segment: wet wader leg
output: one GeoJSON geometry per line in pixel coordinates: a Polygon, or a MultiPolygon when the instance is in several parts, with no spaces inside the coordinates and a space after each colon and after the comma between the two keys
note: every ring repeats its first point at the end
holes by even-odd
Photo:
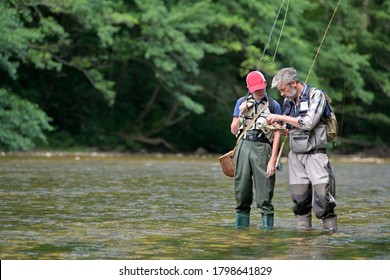
{"type": "Polygon", "coordinates": [[[292,199],[294,204],[292,208],[295,215],[297,219],[297,229],[307,229],[311,228],[312,224],[312,217],[311,213],[312,205],[312,192],[311,185],[290,185],[292,199]]]}
{"type": "Polygon", "coordinates": [[[329,161],[327,165],[327,170],[329,174],[329,190],[331,195],[336,199],[336,186],[335,177],[333,171],[333,169],[329,161]]]}
{"type": "Polygon", "coordinates": [[[272,202],[274,192],[275,180],[276,176],[274,175],[270,177],[267,176],[267,169],[268,163],[271,157],[272,149],[270,145],[266,143],[256,142],[253,146],[253,150],[251,153],[251,164],[253,172],[253,177],[255,189],[256,197],[256,201],[257,207],[260,211],[262,215],[262,225],[264,229],[272,229],[274,225],[274,208],[272,202]]]}
{"type": "Polygon", "coordinates": [[[249,227],[250,223],[250,211],[238,211],[240,212],[236,212],[236,222],[235,227],[238,228],[245,228],[249,227]]]}
{"type": "Polygon", "coordinates": [[[323,229],[327,231],[336,231],[337,229],[337,216],[332,216],[330,217],[324,218],[322,219],[323,225],[323,229]]]}
{"type": "MultiPolygon", "coordinates": [[[[338,215],[334,214],[334,209],[330,210],[331,214],[326,218],[322,219],[323,223],[323,229],[329,231],[336,231],[337,229],[337,216],[338,215]]],[[[332,166],[331,166],[330,162],[328,162],[327,167],[328,167],[329,177],[329,186],[331,197],[332,195],[335,201],[336,198],[336,184],[332,166]]],[[[336,202],[335,205],[336,207],[336,202]]]]}
{"type": "Polygon", "coordinates": [[[318,184],[313,186],[314,195],[313,196],[313,208],[315,213],[317,217],[321,219],[330,216],[334,216],[334,208],[336,207],[336,203],[334,198],[331,194],[329,190],[329,184],[318,184]]]}
{"type": "Polygon", "coordinates": [[[274,225],[274,214],[263,214],[262,212],[262,222],[263,228],[268,230],[269,229],[273,229],[274,225]]]}
{"type": "Polygon", "coordinates": [[[334,211],[336,204],[335,196],[336,192],[335,179],[331,165],[326,154],[315,154],[308,157],[307,164],[309,170],[310,168],[310,174],[314,174],[316,176],[312,176],[311,180],[313,188],[313,208],[317,218],[322,219],[323,225],[324,230],[332,230],[332,231],[337,229],[337,217],[334,211]]]}
{"type": "Polygon", "coordinates": [[[336,207],[336,202],[330,191],[330,184],[320,184],[313,187],[314,192],[313,203],[313,208],[315,213],[318,218],[322,219],[323,225],[323,229],[327,231],[337,231],[337,216],[334,212],[334,208],[336,207]]]}
{"type": "Polygon", "coordinates": [[[310,229],[312,226],[312,216],[310,211],[308,214],[302,215],[297,215],[297,228],[300,229],[310,229]]]}
{"type": "Polygon", "coordinates": [[[235,174],[234,185],[236,204],[236,228],[242,228],[249,227],[250,221],[250,214],[251,206],[253,199],[253,191],[251,167],[249,162],[250,142],[248,141],[240,141],[235,156],[235,174]]]}
{"type": "Polygon", "coordinates": [[[312,192],[312,187],[307,174],[305,167],[306,166],[305,157],[297,154],[290,151],[289,156],[289,175],[291,196],[293,203],[292,209],[296,217],[297,229],[307,229],[311,227],[312,192]]]}

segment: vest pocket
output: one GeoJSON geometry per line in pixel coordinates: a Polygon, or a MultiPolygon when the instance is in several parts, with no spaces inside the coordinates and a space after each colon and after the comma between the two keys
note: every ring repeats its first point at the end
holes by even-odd
{"type": "Polygon", "coordinates": [[[300,134],[298,135],[292,135],[290,139],[290,146],[292,150],[296,153],[305,153],[311,150],[312,148],[312,146],[310,142],[310,136],[306,134],[300,134]]]}

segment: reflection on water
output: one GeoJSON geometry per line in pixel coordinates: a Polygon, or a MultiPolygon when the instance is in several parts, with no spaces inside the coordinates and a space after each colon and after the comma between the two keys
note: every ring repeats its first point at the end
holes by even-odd
{"type": "Polygon", "coordinates": [[[337,180],[337,194],[339,222],[339,230],[335,233],[322,232],[320,220],[313,220],[313,230],[297,231],[291,209],[287,165],[282,172],[278,172],[274,202],[276,210],[274,230],[266,231],[260,227],[260,213],[253,209],[251,217],[251,227],[246,230],[234,229],[234,200],[232,180],[222,174],[216,157],[145,156],[141,157],[118,155],[82,155],[75,156],[4,156],[0,157],[1,195],[0,222],[0,259],[7,259],[389,259],[390,223],[390,183],[389,162],[377,163],[363,163],[333,162],[337,180]]]}

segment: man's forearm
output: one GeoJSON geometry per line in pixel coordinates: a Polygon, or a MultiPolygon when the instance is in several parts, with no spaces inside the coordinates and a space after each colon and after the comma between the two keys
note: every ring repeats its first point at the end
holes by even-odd
{"type": "Polygon", "coordinates": [[[234,117],[231,124],[231,132],[233,135],[237,135],[237,134],[239,130],[240,125],[239,123],[239,119],[238,117],[234,117]]]}
{"type": "Polygon", "coordinates": [[[298,128],[300,127],[297,118],[285,115],[280,115],[272,114],[267,117],[267,121],[269,124],[273,124],[279,122],[283,122],[298,128]]]}

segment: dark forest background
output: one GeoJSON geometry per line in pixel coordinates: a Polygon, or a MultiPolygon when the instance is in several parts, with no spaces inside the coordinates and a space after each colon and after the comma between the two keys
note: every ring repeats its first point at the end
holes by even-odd
{"type": "MultiPolygon", "coordinates": [[[[84,150],[130,152],[173,152],[192,153],[201,149],[210,153],[223,153],[234,147],[235,137],[229,132],[235,100],[246,93],[245,75],[258,66],[270,82],[277,71],[284,66],[295,66],[304,82],[338,1],[308,0],[283,1],[265,0],[260,1],[250,0],[218,1],[161,0],[0,0],[0,151],[55,150],[84,150]]],[[[361,1],[343,0],[340,4],[307,83],[325,90],[332,99],[341,130],[339,139],[328,146],[334,153],[349,154],[365,151],[380,156],[389,156],[390,54],[390,1],[368,0],[361,1]]],[[[282,102],[278,92],[268,88],[268,93],[277,101],[282,102]]]]}

